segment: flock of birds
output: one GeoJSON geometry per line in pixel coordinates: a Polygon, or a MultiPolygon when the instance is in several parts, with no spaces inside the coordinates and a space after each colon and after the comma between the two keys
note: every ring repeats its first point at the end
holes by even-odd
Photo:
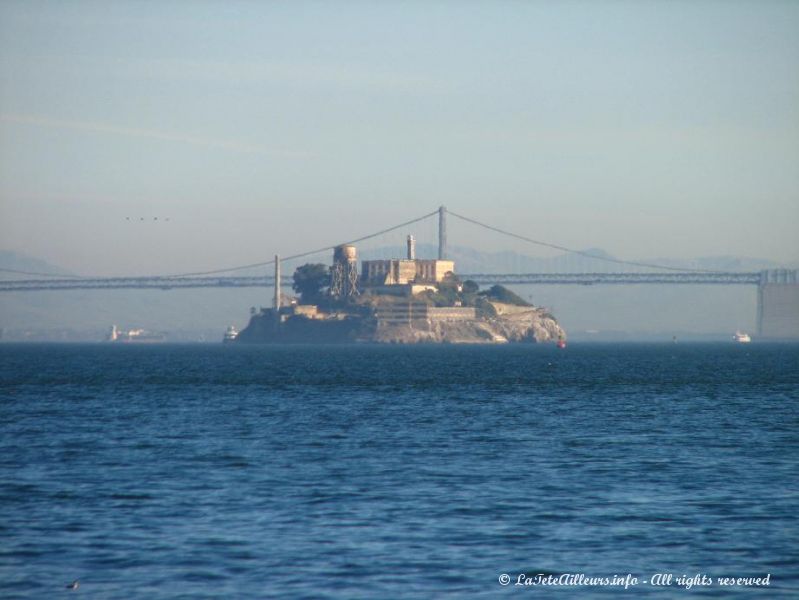
{"type": "MultiPolygon", "coordinates": [[[[150,218],[140,217],[137,219],[140,221],[150,220],[150,218]]],[[[126,217],[126,221],[136,220],[136,217],[131,218],[130,216],[126,217]]],[[[153,217],[152,219],[153,221],[157,221],[160,219],[157,217],[153,217]]],[[[169,217],[161,219],[163,221],[170,221],[169,217]]]]}

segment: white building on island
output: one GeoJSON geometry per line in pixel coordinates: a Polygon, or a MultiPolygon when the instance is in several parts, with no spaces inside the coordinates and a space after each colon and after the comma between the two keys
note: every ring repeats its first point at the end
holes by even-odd
{"type": "Polygon", "coordinates": [[[430,259],[415,259],[415,239],[409,235],[407,241],[407,258],[403,259],[369,260],[362,261],[361,285],[369,286],[418,285],[426,289],[435,288],[435,284],[440,282],[449,274],[454,273],[454,261],[450,260],[430,259]]]}

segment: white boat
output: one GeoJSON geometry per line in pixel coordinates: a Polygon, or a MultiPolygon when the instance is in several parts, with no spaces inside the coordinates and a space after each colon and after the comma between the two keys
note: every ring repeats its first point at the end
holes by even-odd
{"type": "Polygon", "coordinates": [[[239,333],[237,329],[233,326],[229,326],[226,330],[223,339],[223,343],[229,343],[234,341],[237,337],[239,333]]]}
{"type": "Polygon", "coordinates": [[[747,343],[751,342],[751,338],[748,334],[738,331],[737,330],[733,337],[733,341],[740,343],[747,343]]]}
{"type": "Polygon", "coordinates": [[[106,341],[118,343],[158,343],[166,341],[166,336],[164,333],[148,331],[140,328],[125,330],[120,329],[113,324],[106,337],[106,341]]]}

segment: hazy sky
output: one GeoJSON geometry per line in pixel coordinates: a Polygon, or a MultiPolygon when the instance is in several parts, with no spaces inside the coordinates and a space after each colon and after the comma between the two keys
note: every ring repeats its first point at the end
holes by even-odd
{"type": "MultiPolygon", "coordinates": [[[[598,247],[625,258],[738,254],[787,261],[799,258],[799,2],[697,2],[678,2],[104,2],[3,2],[0,6],[0,247],[32,254],[84,274],[138,274],[224,267],[327,245],[434,210],[439,204],[518,232],[575,248],[598,247]],[[159,223],[135,220],[159,215],[159,223]]],[[[469,244],[468,230],[452,226],[451,243],[469,244]]]]}

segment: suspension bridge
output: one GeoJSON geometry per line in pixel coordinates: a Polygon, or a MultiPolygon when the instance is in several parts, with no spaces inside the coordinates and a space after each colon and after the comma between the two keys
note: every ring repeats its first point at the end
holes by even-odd
{"type": "MultiPolygon", "coordinates": [[[[503,284],[507,285],[518,284],[594,285],[607,284],[677,284],[760,285],[763,280],[774,279],[779,270],[758,272],[707,272],[703,273],[685,272],[663,273],[579,273],[459,274],[460,279],[473,281],[482,285],[503,284]]],[[[228,276],[184,277],[176,276],[162,277],[76,278],[45,280],[39,279],[11,280],[0,283],[0,291],[74,290],[81,289],[144,289],[165,290],[195,288],[228,288],[273,287],[275,280],[274,276],[228,276]]],[[[280,282],[283,287],[291,287],[291,282],[284,279],[280,282]]],[[[786,275],[791,276],[796,271],[786,271],[786,275]]]]}
{"type": "MultiPolygon", "coordinates": [[[[757,271],[722,271],[693,268],[682,268],[661,264],[621,259],[588,251],[574,249],[506,230],[446,209],[442,206],[433,212],[343,243],[355,244],[432,219],[438,218],[438,259],[448,258],[447,218],[451,217],[510,239],[603,263],[615,268],[607,272],[576,272],[458,273],[460,280],[472,280],[479,284],[592,285],[739,285],[758,286],[758,333],[773,329],[784,329],[786,323],[799,334],[796,311],[799,304],[799,271],[790,269],[776,269],[757,271]],[[775,324],[772,328],[767,322],[775,324]]],[[[331,251],[341,243],[260,262],[211,270],[162,275],[123,277],[102,277],[64,276],[48,273],[2,270],[21,277],[0,280],[0,292],[29,292],[49,290],[135,289],[170,290],[192,288],[228,288],[271,287],[275,285],[275,277],[271,275],[235,275],[239,271],[273,267],[277,271],[281,262],[290,262],[331,251]]],[[[281,280],[281,286],[291,285],[281,280]]]]}

